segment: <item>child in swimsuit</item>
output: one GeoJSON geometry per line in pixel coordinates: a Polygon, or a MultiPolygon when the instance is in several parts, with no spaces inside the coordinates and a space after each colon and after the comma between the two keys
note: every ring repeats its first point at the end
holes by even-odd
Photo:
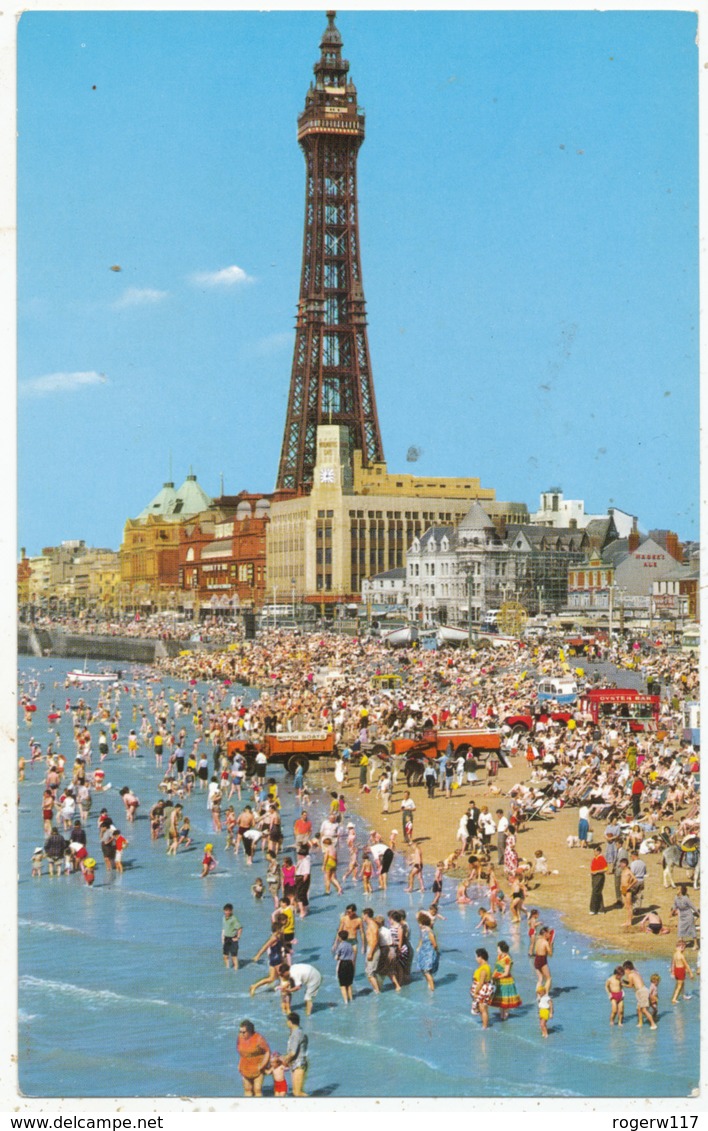
{"type": "Polygon", "coordinates": [[[658,990],[661,979],[659,973],[655,973],[650,976],[649,1001],[649,1009],[655,1023],[658,1021],[658,990]]]}
{"type": "Polygon", "coordinates": [[[286,1078],[286,1068],[281,1057],[276,1053],[274,1053],[271,1061],[270,1068],[266,1071],[273,1076],[274,1086],[274,1096],[286,1096],[288,1093],[288,1086],[286,1078]]]}
{"type": "Polygon", "coordinates": [[[212,854],[213,844],[206,844],[203,857],[201,877],[203,878],[207,876],[217,868],[217,862],[212,854]]]}
{"type": "Polygon", "coordinates": [[[538,998],[538,1013],[541,1032],[544,1038],[548,1037],[548,1022],[553,1016],[553,1002],[551,996],[543,986],[539,986],[536,991],[538,998]]]}
{"type": "Polygon", "coordinates": [[[370,855],[366,850],[363,855],[363,859],[361,872],[361,876],[363,884],[363,889],[365,894],[370,895],[372,891],[371,881],[373,873],[373,867],[370,855]]]}
{"type": "Polygon", "coordinates": [[[616,1020],[619,1027],[623,1024],[624,1008],[624,993],[622,987],[622,980],[624,976],[624,968],[620,966],[614,969],[613,973],[606,981],[605,988],[611,1002],[610,1025],[614,1025],[616,1020]]]}
{"type": "Polygon", "coordinates": [[[488,934],[497,929],[497,921],[489,911],[483,907],[480,907],[479,912],[481,926],[484,934],[488,934]]]}
{"type": "MultiPolygon", "coordinates": [[[[433,899],[433,905],[437,907],[442,894],[443,883],[444,863],[440,860],[437,865],[432,885],[433,899]]],[[[469,876],[467,882],[467,883],[471,882],[469,876]]]]}

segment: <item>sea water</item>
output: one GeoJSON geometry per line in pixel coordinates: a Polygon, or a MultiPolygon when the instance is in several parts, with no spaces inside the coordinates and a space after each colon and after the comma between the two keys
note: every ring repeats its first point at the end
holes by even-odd
{"type": "MultiPolygon", "coordinates": [[[[140,684],[137,699],[121,693],[120,753],[110,753],[103,765],[111,789],[94,797],[88,848],[98,860],[95,886],[88,888],[80,876],[30,878],[31,850],[43,842],[41,803],[44,763],[31,766],[19,788],[19,1085],[28,1096],[229,1096],[242,1094],[235,1048],[239,1022],[248,1017],[274,1050],[284,1051],[288,1033],[278,998],[269,988],[249,997],[249,984],[268,973],[265,957],[256,965],[251,959],[269,935],[272,898],[256,902],[249,891],[256,876],[266,877],[261,852],[251,869],[224,849],[225,835],[211,833],[205,792],[195,791],[183,804],[192,824],[194,847],[167,857],[163,840],[151,842],[147,810],[160,797],[153,750],[143,746],[138,760],[126,757],[133,703],[144,702],[148,687],[176,697],[184,683],[140,684]],[[123,876],[106,874],[98,844],[96,817],[103,804],[129,840],[123,876]],[[243,926],[239,972],[223,968],[220,934],[224,902],[232,902],[243,926]],[[119,788],[129,784],[142,800],[135,825],[126,825],[119,788]],[[202,848],[211,840],[219,865],[215,875],[200,879],[202,848]]],[[[547,1040],[540,1035],[525,927],[513,928],[505,914],[497,936],[483,937],[478,927],[478,905],[455,906],[453,881],[447,883],[436,928],[441,954],[434,994],[414,968],[414,980],[397,994],[389,983],[379,996],[372,993],[359,960],[352,1005],[343,1005],[331,951],[340,913],[349,901],[382,913],[404,907],[417,945],[416,913],[431,896],[405,893],[405,859],[397,854],[386,892],[364,897],[361,886],[345,885],[343,896],[324,896],[318,855],[314,860],[310,916],[298,922],[295,960],[315,965],[325,977],[311,1017],[306,1019],[300,993],[294,999],[309,1039],[308,1093],[315,1096],[455,1096],[560,1097],[687,1096],[699,1084],[699,982],[690,983],[692,999],[672,1007],[668,960],[640,958],[636,963],[646,982],[653,971],[661,974],[659,1032],[637,1028],[633,992],[627,992],[625,1027],[611,1029],[604,983],[614,965],[625,957],[564,928],[561,915],[544,911],[542,919],[557,930],[553,960],[554,1014],[547,1040]],[[493,960],[497,937],[508,940],[523,1004],[505,1024],[493,1017],[486,1033],[470,1012],[469,989],[477,946],[486,946],[493,960]]],[[[46,721],[52,701],[63,710],[65,698],[97,702],[99,688],[64,691],[64,677],[71,664],[60,660],[21,658],[21,679],[36,677],[42,684],[30,728],[19,718],[19,750],[24,752],[30,732],[46,747],[50,727],[57,727],[69,771],[75,754],[69,713],[56,724],[46,721]]],[[[289,778],[277,767],[286,847],[298,808],[289,778]]],[[[313,774],[311,813],[316,828],[328,808],[332,782],[313,774]]],[[[377,822],[382,834],[399,823],[394,812],[377,822]]],[[[92,725],[93,769],[98,763],[98,727],[92,725]]],[[[176,721],[188,729],[190,749],[193,732],[190,714],[176,721]]],[[[362,843],[369,829],[351,813],[362,843]]],[[[229,694],[253,695],[249,689],[231,688],[229,694]]]]}

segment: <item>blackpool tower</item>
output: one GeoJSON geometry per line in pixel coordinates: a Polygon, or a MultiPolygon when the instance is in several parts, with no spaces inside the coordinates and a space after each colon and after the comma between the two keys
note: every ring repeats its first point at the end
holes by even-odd
{"type": "Polygon", "coordinates": [[[342,41],[335,23],[336,12],[327,12],[328,24],[321,41],[321,55],[314,67],[315,79],[307,93],[305,107],[298,119],[298,139],[306,161],[306,193],[302,267],[296,325],[296,336],[286,422],[276,489],[310,490],[313,484],[317,427],[326,423],[347,427],[352,450],[360,449],[364,468],[384,460],[370,364],[359,248],[356,166],[357,154],[365,134],[363,110],[357,105],[357,90],[348,77],[349,62],[341,57],[342,41]]]}

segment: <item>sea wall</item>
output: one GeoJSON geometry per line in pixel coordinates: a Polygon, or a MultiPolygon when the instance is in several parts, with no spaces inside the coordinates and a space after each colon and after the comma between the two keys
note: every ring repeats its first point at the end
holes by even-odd
{"type": "MultiPolygon", "coordinates": [[[[42,628],[20,625],[18,629],[18,653],[26,655],[43,656],[145,663],[152,663],[157,659],[177,655],[185,646],[184,642],[141,637],[88,634],[69,632],[60,627],[42,628]]],[[[189,648],[195,648],[195,644],[189,644],[189,648]]]]}

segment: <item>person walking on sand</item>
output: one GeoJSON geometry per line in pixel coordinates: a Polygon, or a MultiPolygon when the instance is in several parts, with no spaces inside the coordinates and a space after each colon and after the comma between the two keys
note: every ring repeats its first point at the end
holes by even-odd
{"type": "Polygon", "coordinates": [[[611,1003],[611,1010],[609,1024],[614,1027],[616,1021],[618,1026],[623,1026],[624,1010],[624,992],[622,987],[625,972],[623,966],[617,966],[605,983],[605,988],[611,1003]]]}
{"type": "Polygon", "coordinates": [[[626,929],[631,929],[633,920],[633,909],[632,894],[638,883],[626,860],[622,860],[620,867],[620,888],[625,914],[625,920],[622,926],[626,929]]]}
{"type": "Polygon", "coordinates": [[[675,986],[672,998],[672,1004],[676,1004],[682,996],[685,1000],[689,1000],[691,995],[685,995],[685,981],[687,974],[693,981],[694,973],[685,956],[685,948],[686,944],[683,940],[679,940],[673,954],[671,972],[675,982],[675,986]]]}
{"type": "Polygon", "coordinates": [[[678,916],[677,931],[678,938],[685,941],[694,941],[696,937],[696,919],[698,915],[698,910],[692,903],[687,894],[687,885],[682,883],[679,887],[679,893],[675,898],[670,913],[671,917],[678,916]]]}
{"type": "Polygon", "coordinates": [[[608,868],[608,863],[599,844],[595,844],[593,851],[593,857],[590,864],[591,880],[590,915],[596,915],[604,911],[603,890],[605,882],[605,878],[608,868]]]}
{"type": "Polygon", "coordinates": [[[651,1029],[656,1031],[657,1027],[652,1017],[649,1006],[649,991],[638,972],[631,961],[625,961],[623,965],[624,975],[623,984],[634,989],[636,997],[638,1022],[637,1027],[642,1027],[645,1018],[649,1024],[651,1029]]]}
{"type": "Polygon", "coordinates": [[[379,781],[378,788],[381,804],[381,813],[389,813],[389,807],[392,790],[392,783],[390,771],[386,768],[382,774],[379,781]]]}

